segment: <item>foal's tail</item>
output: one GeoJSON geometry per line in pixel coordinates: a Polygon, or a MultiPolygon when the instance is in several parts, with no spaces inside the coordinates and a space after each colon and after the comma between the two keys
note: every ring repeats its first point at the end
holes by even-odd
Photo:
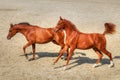
{"type": "Polygon", "coordinates": [[[112,34],[116,32],[115,27],[117,26],[115,24],[111,23],[106,23],[104,24],[105,28],[105,30],[103,34],[103,35],[108,34],[112,34]]]}

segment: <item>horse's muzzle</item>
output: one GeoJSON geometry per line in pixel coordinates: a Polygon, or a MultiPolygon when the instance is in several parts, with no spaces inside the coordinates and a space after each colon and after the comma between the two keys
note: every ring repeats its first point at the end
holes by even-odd
{"type": "Polygon", "coordinates": [[[12,38],[9,36],[7,36],[7,39],[10,40],[12,38]]]}

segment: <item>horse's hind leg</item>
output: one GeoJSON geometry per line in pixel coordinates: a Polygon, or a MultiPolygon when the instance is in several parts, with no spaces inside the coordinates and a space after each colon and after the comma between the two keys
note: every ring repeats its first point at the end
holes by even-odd
{"type": "Polygon", "coordinates": [[[35,59],[35,48],[36,48],[35,44],[32,44],[33,54],[33,59],[35,59]]]}
{"type": "Polygon", "coordinates": [[[32,44],[33,43],[29,42],[23,47],[23,49],[26,59],[28,59],[28,57],[26,53],[26,48],[32,44]]]}
{"type": "Polygon", "coordinates": [[[98,61],[97,59],[96,64],[93,65],[93,67],[97,67],[101,65],[100,61],[102,60],[103,55],[97,48],[93,48],[93,50],[97,53],[98,57],[98,61]]]}
{"type": "Polygon", "coordinates": [[[105,49],[100,50],[107,55],[110,59],[110,62],[109,67],[114,67],[114,65],[111,53],[104,48],[105,49]]]}
{"type": "Polygon", "coordinates": [[[35,60],[35,46],[36,48],[35,44],[32,44],[33,56],[34,57],[28,60],[30,61],[35,60]]]}

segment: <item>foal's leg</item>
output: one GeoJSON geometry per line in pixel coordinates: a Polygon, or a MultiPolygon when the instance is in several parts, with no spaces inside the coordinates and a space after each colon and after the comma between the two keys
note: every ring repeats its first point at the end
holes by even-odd
{"type": "Polygon", "coordinates": [[[32,44],[33,56],[33,58],[32,58],[28,61],[35,60],[35,46],[36,48],[35,44],[32,44]]]}
{"type": "Polygon", "coordinates": [[[68,50],[68,46],[65,46],[60,52],[57,58],[54,62],[53,64],[57,63],[57,62],[61,56],[62,56],[64,52],[68,50]]]}
{"type": "Polygon", "coordinates": [[[35,44],[32,44],[33,54],[33,61],[35,58],[35,48],[36,48],[35,44]]]}
{"type": "MultiPolygon", "coordinates": [[[[60,52],[61,54],[64,47],[61,47],[61,48],[58,55],[60,55],[60,52]]],[[[61,57],[61,59],[64,59],[66,57],[61,57]]],[[[64,52],[63,51],[63,53],[64,53],[64,52]]]]}
{"type": "Polygon", "coordinates": [[[110,59],[110,62],[109,67],[114,67],[114,65],[111,53],[104,48],[105,49],[100,50],[107,55],[110,59]]]}
{"type": "Polygon", "coordinates": [[[29,42],[23,47],[23,49],[26,59],[28,59],[28,57],[26,53],[26,48],[32,44],[33,43],[29,42]]]}
{"type": "Polygon", "coordinates": [[[75,47],[71,47],[73,48],[70,48],[70,50],[68,54],[66,65],[65,64],[64,70],[65,70],[68,64],[70,59],[71,59],[73,52],[75,49],[75,47]]]}
{"type": "MultiPolygon", "coordinates": [[[[68,49],[66,50],[62,53],[66,53],[67,55],[66,55],[60,58],[66,60],[68,56],[68,52],[68,49]]],[[[63,49],[62,47],[59,53],[60,54],[63,49]]]]}
{"type": "Polygon", "coordinates": [[[100,61],[102,60],[103,55],[97,48],[93,48],[93,50],[97,53],[98,57],[98,61],[97,59],[96,64],[93,65],[93,67],[97,67],[101,65],[100,61]]]}
{"type": "Polygon", "coordinates": [[[69,54],[67,58],[66,67],[68,64],[70,59],[71,59],[73,52],[75,49],[76,48],[70,48],[70,50],[69,54]]]}
{"type": "MultiPolygon", "coordinates": [[[[61,48],[59,52],[59,55],[63,49],[65,45],[66,44],[60,43],[61,48]]],[[[67,57],[65,56],[64,56],[60,58],[66,60],[67,57]]],[[[68,50],[66,52],[68,57],[68,51],[68,50]]],[[[60,41],[59,40],[59,42],[60,42],[60,41]]]]}

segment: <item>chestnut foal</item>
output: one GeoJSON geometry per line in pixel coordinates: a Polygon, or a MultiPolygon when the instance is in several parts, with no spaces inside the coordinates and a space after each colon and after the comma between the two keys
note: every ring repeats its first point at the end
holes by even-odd
{"type": "Polygon", "coordinates": [[[63,53],[69,49],[68,54],[66,65],[67,66],[71,57],[73,53],[76,48],[78,49],[82,49],[84,50],[92,48],[96,53],[98,56],[98,60],[95,62],[97,63],[92,66],[95,67],[96,67],[100,65],[100,61],[101,61],[103,55],[102,52],[107,55],[110,59],[110,63],[109,67],[113,67],[114,65],[111,53],[107,50],[106,49],[106,40],[105,35],[108,34],[113,34],[115,31],[115,25],[112,23],[107,23],[103,24],[105,25],[105,30],[102,34],[98,33],[89,33],[91,34],[81,32],[76,28],[74,24],[69,21],[70,20],[62,19],[60,16],[60,19],[57,24],[54,30],[56,32],[62,29],[64,29],[66,32],[66,43],[63,49],[56,60],[55,60],[54,64],[56,63],[63,54],[63,53]]]}
{"type": "Polygon", "coordinates": [[[26,38],[28,42],[23,48],[24,53],[27,59],[28,57],[26,53],[26,48],[31,45],[32,45],[33,54],[33,58],[29,60],[34,60],[35,58],[35,46],[36,42],[38,44],[42,44],[47,43],[51,41],[56,44],[60,45],[61,47],[60,53],[64,46],[64,34],[62,30],[58,31],[60,32],[55,33],[53,29],[54,28],[44,28],[32,25],[28,24],[30,23],[22,22],[24,23],[14,24],[14,25],[12,24],[10,25],[9,32],[7,36],[7,38],[8,40],[12,38],[16,33],[20,33],[24,35],[26,38]]]}

